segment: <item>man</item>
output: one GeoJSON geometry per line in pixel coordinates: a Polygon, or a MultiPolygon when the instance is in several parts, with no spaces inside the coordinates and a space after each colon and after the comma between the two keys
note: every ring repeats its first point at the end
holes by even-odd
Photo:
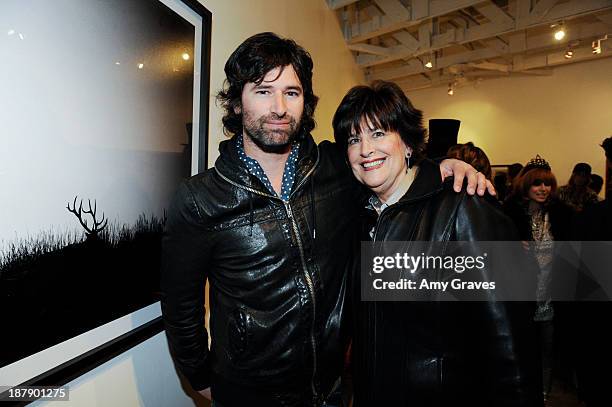
{"type": "MultiPolygon", "coordinates": [[[[283,406],[321,405],[332,391],[341,371],[348,342],[345,295],[348,271],[358,259],[354,251],[358,190],[342,153],[329,141],[317,146],[309,133],[315,126],[313,116],[317,101],[312,88],[312,61],[308,53],[294,42],[271,33],[262,33],[249,38],[236,49],[225,65],[226,85],[217,97],[226,111],[223,120],[225,132],[233,137],[220,145],[220,155],[214,167],[190,179],[180,187],[169,214],[163,248],[162,308],[169,344],[177,365],[193,387],[209,398],[211,394],[219,406],[283,406]],[[209,350],[204,321],[204,285],[207,278],[210,283],[210,325],[212,341],[209,350]]],[[[454,161],[457,189],[461,186],[465,164],[454,161]]],[[[479,177],[479,194],[485,193],[484,177],[479,177]]],[[[472,175],[469,190],[473,193],[476,177],[472,175]]]]}
{"type": "Polygon", "coordinates": [[[586,163],[577,163],[574,168],[567,185],[563,186],[558,189],[558,195],[559,199],[572,208],[575,212],[580,213],[588,206],[598,202],[597,194],[588,188],[592,169],[590,165],[586,163]]]}
{"type": "MultiPolygon", "coordinates": [[[[610,290],[610,253],[612,237],[612,185],[608,180],[605,200],[597,203],[585,209],[580,218],[578,231],[580,240],[584,241],[582,247],[581,278],[578,282],[577,292],[582,293],[587,301],[575,304],[574,324],[573,328],[576,333],[574,345],[579,395],[588,407],[612,406],[612,397],[608,389],[609,384],[612,380],[610,369],[612,362],[612,351],[610,347],[612,336],[607,324],[612,314],[612,308],[610,290]]],[[[607,172],[612,169],[612,137],[608,137],[601,145],[605,152],[607,172]]]]}

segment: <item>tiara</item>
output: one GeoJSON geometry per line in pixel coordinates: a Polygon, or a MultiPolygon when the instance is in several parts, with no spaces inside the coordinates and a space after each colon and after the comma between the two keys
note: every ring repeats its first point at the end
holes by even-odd
{"type": "Polygon", "coordinates": [[[524,171],[525,172],[526,172],[533,169],[540,169],[551,170],[551,168],[548,162],[544,159],[538,155],[536,155],[536,157],[529,160],[525,166],[524,171]]]}

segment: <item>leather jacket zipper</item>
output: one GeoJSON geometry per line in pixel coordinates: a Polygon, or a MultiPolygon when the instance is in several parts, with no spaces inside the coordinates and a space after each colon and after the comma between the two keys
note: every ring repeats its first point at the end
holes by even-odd
{"type": "Polygon", "coordinates": [[[303,271],[311,297],[312,303],[312,316],[311,333],[310,337],[313,355],[313,368],[311,384],[314,399],[316,399],[317,395],[315,381],[317,366],[317,353],[315,337],[314,337],[316,313],[316,303],[314,287],[311,276],[308,271],[304,253],[302,241],[298,231],[297,225],[295,221],[291,207],[288,201],[283,201],[286,210],[294,231],[298,245],[303,271]]]}
{"type": "MultiPolygon", "coordinates": [[[[291,207],[288,201],[284,202],[286,210],[291,221],[298,244],[304,274],[311,297],[313,312],[310,337],[313,355],[313,369],[311,381],[311,387],[313,394],[313,405],[316,406],[318,397],[315,382],[317,367],[317,350],[315,336],[316,308],[316,300],[313,281],[308,271],[304,253],[303,246],[293,215],[291,207]]],[[[317,153],[315,162],[300,182],[294,189],[290,195],[290,198],[300,188],[313,173],[319,162],[319,148],[317,144],[316,149],[317,153]]]]}
{"type": "MultiPolygon", "coordinates": [[[[314,401],[312,405],[316,406],[318,398],[316,389],[315,380],[317,369],[317,349],[315,337],[316,307],[316,300],[314,286],[311,275],[308,271],[302,242],[297,224],[294,218],[292,209],[288,201],[284,201],[278,197],[238,183],[230,179],[224,175],[215,167],[215,171],[219,176],[230,184],[258,195],[281,201],[283,203],[294,232],[298,246],[303,272],[311,298],[312,304],[312,321],[310,333],[310,339],[313,355],[313,369],[311,381],[311,386],[314,401]]],[[[317,147],[317,157],[315,163],[306,174],[299,184],[295,187],[290,197],[302,186],[315,170],[319,161],[318,146],[317,147]]]]}
{"type": "Polygon", "coordinates": [[[385,212],[389,207],[386,208],[382,210],[380,214],[378,214],[376,222],[374,229],[374,233],[372,239],[372,243],[375,243],[376,241],[378,231],[381,221],[382,218],[385,213],[385,212]]]}
{"type": "Polygon", "coordinates": [[[255,194],[282,201],[278,196],[275,196],[268,193],[263,192],[248,186],[240,184],[234,181],[233,181],[224,175],[215,167],[214,168],[215,170],[218,175],[223,179],[232,185],[242,189],[246,190],[255,194]]]}

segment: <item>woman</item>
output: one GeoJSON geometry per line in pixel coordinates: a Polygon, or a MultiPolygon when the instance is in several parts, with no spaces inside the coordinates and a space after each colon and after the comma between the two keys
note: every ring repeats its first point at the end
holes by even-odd
{"type": "Polygon", "coordinates": [[[457,144],[449,148],[447,154],[447,158],[455,158],[463,161],[471,165],[485,176],[487,180],[492,180],[492,171],[489,159],[484,151],[480,148],[474,145],[472,141],[464,144],[457,144]]]}
{"type": "MultiPolygon", "coordinates": [[[[502,302],[361,302],[358,283],[354,292],[355,317],[352,356],[356,405],[427,406],[467,405],[474,406],[525,406],[538,405],[537,375],[529,363],[533,360],[528,317],[521,317],[521,305],[511,308],[502,302]],[[514,319],[522,322],[526,340],[521,342],[514,319]]],[[[371,238],[375,241],[420,241],[429,243],[478,240],[512,240],[516,238],[511,221],[485,200],[455,193],[448,182],[440,182],[438,166],[422,156],[425,133],[421,112],[415,109],[397,85],[386,82],[376,82],[370,86],[359,86],[350,90],[341,103],[333,119],[335,139],[346,151],[347,159],[355,177],[371,191],[364,219],[364,240],[371,238]]]]}
{"type": "Polygon", "coordinates": [[[550,285],[553,274],[553,263],[555,247],[554,242],[571,240],[571,233],[570,229],[572,212],[569,207],[556,198],[557,182],[549,164],[537,154],[536,157],[529,161],[521,171],[514,184],[513,192],[504,205],[504,210],[514,221],[519,231],[521,240],[525,241],[525,248],[531,252],[537,261],[539,267],[537,292],[536,296],[538,304],[534,317],[539,331],[542,361],[543,398],[547,398],[552,386],[553,347],[553,318],[555,313],[551,300],[550,285]]]}

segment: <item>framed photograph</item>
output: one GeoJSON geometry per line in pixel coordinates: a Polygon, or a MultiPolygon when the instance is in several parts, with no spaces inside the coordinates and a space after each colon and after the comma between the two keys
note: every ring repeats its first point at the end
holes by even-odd
{"type": "Polygon", "coordinates": [[[0,2],[0,120],[2,124],[0,162],[0,307],[3,311],[3,335],[0,351],[0,368],[159,301],[160,247],[167,209],[176,187],[183,179],[206,168],[210,57],[210,13],[196,0],[4,0],[0,2]]]}

